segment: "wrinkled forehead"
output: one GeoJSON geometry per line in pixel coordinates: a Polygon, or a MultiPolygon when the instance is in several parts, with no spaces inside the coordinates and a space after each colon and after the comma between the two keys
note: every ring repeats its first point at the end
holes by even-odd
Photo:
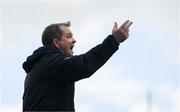
{"type": "Polygon", "coordinates": [[[63,25],[59,25],[61,26],[59,27],[63,33],[64,34],[72,33],[68,26],[63,25]]]}

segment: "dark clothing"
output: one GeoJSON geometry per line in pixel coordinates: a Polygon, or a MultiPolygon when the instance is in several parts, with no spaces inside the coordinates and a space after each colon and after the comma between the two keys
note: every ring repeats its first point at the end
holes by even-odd
{"type": "Polygon", "coordinates": [[[109,35],[103,42],[103,43],[98,45],[90,50],[86,53],[81,55],[75,56],[64,55],[60,51],[51,45],[41,47],[34,51],[32,55],[28,57],[26,61],[23,63],[23,67],[27,74],[25,81],[25,85],[23,99],[23,111],[75,111],[74,106],[74,83],[79,80],[90,77],[93,73],[99,69],[113,54],[118,49],[119,43],[116,42],[112,35],[109,35]]]}

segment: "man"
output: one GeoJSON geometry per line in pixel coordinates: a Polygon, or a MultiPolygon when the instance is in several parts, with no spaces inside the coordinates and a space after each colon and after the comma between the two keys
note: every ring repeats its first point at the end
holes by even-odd
{"type": "Polygon", "coordinates": [[[118,24],[115,22],[114,26],[112,30],[112,34],[107,37],[103,42],[90,50],[84,54],[73,56],[73,48],[76,41],[73,37],[71,30],[69,29],[70,23],[65,23],[53,24],[46,27],[42,35],[42,40],[43,46],[34,51],[32,55],[28,57],[26,61],[23,63],[23,67],[27,74],[25,81],[24,89],[23,102],[23,111],[75,111],[74,106],[74,83],[79,80],[90,77],[93,73],[97,71],[118,49],[119,44],[127,39],[129,35],[129,28],[132,23],[131,21],[127,20],[118,28],[118,24]]]}

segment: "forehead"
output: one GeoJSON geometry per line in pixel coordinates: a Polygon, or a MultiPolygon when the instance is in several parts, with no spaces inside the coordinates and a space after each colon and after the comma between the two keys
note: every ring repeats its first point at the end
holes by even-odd
{"type": "Polygon", "coordinates": [[[64,34],[71,33],[72,33],[68,26],[62,25],[59,27],[64,34]]]}

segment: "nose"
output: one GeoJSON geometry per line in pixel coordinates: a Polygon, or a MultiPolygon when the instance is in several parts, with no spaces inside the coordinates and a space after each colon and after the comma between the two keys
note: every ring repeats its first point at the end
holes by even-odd
{"type": "Polygon", "coordinates": [[[73,38],[72,37],[73,41],[71,42],[76,43],[76,40],[73,38]]]}

